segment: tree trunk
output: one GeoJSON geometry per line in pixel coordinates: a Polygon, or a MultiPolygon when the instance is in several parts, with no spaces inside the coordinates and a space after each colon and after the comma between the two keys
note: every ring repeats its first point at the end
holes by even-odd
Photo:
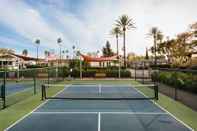
{"type": "Polygon", "coordinates": [[[125,40],[125,28],[123,31],[123,45],[124,57],[124,68],[126,68],[126,53],[125,40]]]}
{"type": "Polygon", "coordinates": [[[119,55],[119,50],[118,39],[118,35],[116,35],[116,39],[117,45],[116,44],[117,48],[117,55],[119,55]]]}
{"type": "Polygon", "coordinates": [[[157,56],[156,52],[157,52],[156,40],[156,36],[154,36],[154,53],[155,57],[154,64],[157,65],[157,56]]]}

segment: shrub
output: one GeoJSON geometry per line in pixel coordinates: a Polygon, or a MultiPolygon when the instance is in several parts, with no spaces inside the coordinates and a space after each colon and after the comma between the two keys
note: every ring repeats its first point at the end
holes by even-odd
{"type": "Polygon", "coordinates": [[[197,76],[191,73],[179,72],[172,71],[174,72],[163,71],[159,73],[157,72],[155,72],[151,74],[151,77],[153,81],[157,81],[165,84],[168,85],[178,88],[189,91],[197,93],[197,76]]]}
{"type": "Polygon", "coordinates": [[[42,68],[47,67],[47,65],[27,65],[26,68],[42,68]]]}
{"type": "Polygon", "coordinates": [[[96,71],[83,71],[82,73],[83,77],[94,77],[96,73],[96,71]]]}
{"type": "Polygon", "coordinates": [[[127,70],[121,70],[121,78],[127,78],[131,77],[131,72],[127,70]]]}
{"type": "Polygon", "coordinates": [[[171,65],[169,64],[164,64],[160,65],[150,65],[151,68],[171,68],[171,65]]]}
{"type": "Polygon", "coordinates": [[[119,71],[117,70],[111,70],[106,72],[106,77],[118,77],[118,75],[119,71]]]}
{"type": "Polygon", "coordinates": [[[157,72],[153,72],[151,75],[152,82],[153,81],[159,81],[159,73],[157,72]]]}
{"type": "MultiPolygon", "coordinates": [[[[117,79],[118,75],[118,72],[120,71],[116,70],[108,70],[103,72],[94,70],[83,70],[82,73],[83,77],[95,77],[96,75],[96,73],[105,73],[106,75],[106,77],[116,77],[117,79]]],[[[131,75],[130,71],[126,70],[121,70],[121,77],[123,78],[127,78],[131,77],[131,75]]],[[[77,77],[75,78],[80,77],[80,71],[76,69],[74,69],[71,74],[72,77],[77,77]]]]}
{"type": "Polygon", "coordinates": [[[80,77],[80,71],[77,69],[73,69],[73,71],[68,73],[72,76],[70,77],[76,77],[74,78],[80,77]]]}

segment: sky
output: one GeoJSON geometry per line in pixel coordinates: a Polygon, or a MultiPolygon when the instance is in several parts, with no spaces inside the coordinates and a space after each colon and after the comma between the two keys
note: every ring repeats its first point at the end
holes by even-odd
{"type": "MultiPolygon", "coordinates": [[[[127,52],[133,52],[140,55],[145,54],[145,49],[153,45],[152,39],[147,35],[151,27],[157,27],[162,31],[164,35],[173,38],[179,33],[186,31],[189,25],[197,21],[197,0],[0,0],[0,48],[7,48],[14,49],[16,53],[21,54],[22,50],[27,49],[30,56],[36,56],[36,49],[35,40],[40,38],[39,56],[43,58],[45,50],[52,50],[58,53],[59,47],[57,43],[57,38],[61,38],[63,40],[62,47],[65,51],[67,49],[71,51],[73,45],[83,53],[91,52],[95,52],[102,49],[108,39],[113,49],[116,52],[116,42],[115,37],[110,34],[111,29],[115,26],[115,22],[121,15],[125,14],[132,18],[134,23],[135,23],[136,29],[128,30],[126,33],[126,46],[127,52]]],[[[120,51],[123,45],[123,39],[119,38],[120,51]]]]}

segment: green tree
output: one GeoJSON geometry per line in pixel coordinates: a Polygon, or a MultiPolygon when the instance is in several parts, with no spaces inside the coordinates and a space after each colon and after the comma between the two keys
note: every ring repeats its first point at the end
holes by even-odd
{"type": "Polygon", "coordinates": [[[152,48],[153,54],[154,52],[155,61],[154,62],[156,66],[157,63],[157,57],[156,59],[157,55],[157,42],[159,34],[161,34],[161,31],[158,31],[160,30],[156,27],[152,27],[149,32],[148,35],[152,37],[153,39],[154,46],[152,48]]]}
{"type": "Polygon", "coordinates": [[[157,47],[156,51],[159,52],[157,53],[161,55],[162,53],[162,47],[163,49],[162,44],[164,36],[162,32],[160,30],[157,34],[157,42],[158,40],[157,47]]]}
{"type": "Polygon", "coordinates": [[[160,45],[162,49],[162,52],[168,59],[169,64],[171,62],[173,66],[178,67],[188,66],[190,64],[191,60],[191,56],[192,54],[195,50],[192,42],[190,42],[191,34],[189,32],[186,32],[179,34],[176,39],[167,40],[161,43],[160,45]]]}
{"type": "Polygon", "coordinates": [[[117,21],[116,19],[116,26],[121,28],[123,32],[123,44],[124,58],[124,66],[126,69],[126,42],[125,44],[126,37],[125,39],[126,35],[126,31],[132,28],[135,28],[134,24],[133,19],[130,18],[126,15],[122,15],[122,17],[121,15],[117,21]]]}
{"type": "Polygon", "coordinates": [[[38,64],[38,50],[40,43],[40,39],[36,39],[35,41],[36,47],[37,51],[36,49],[37,55],[37,59],[36,64],[38,64]]]}
{"type": "Polygon", "coordinates": [[[102,50],[103,56],[113,56],[114,54],[114,53],[111,48],[111,46],[109,42],[110,41],[106,41],[106,43],[105,48],[104,46],[102,50]]]}

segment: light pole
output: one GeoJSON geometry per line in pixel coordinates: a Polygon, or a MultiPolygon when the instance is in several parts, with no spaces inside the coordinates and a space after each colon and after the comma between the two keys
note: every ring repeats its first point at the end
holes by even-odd
{"type": "Polygon", "coordinates": [[[40,40],[38,39],[36,39],[35,44],[36,44],[36,48],[37,56],[36,64],[38,64],[38,49],[40,44],[40,40]]]}

